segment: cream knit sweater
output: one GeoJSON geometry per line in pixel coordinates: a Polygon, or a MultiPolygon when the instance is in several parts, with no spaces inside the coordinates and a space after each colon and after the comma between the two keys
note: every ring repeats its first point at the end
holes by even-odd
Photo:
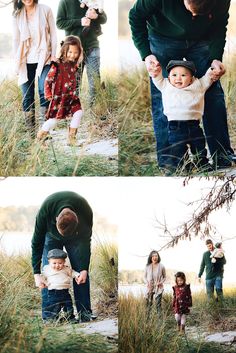
{"type": "Polygon", "coordinates": [[[193,82],[188,86],[184,88],[177,88],[170,84],[168,78],[163,78],[161,71],[157,78],[152,78],[153,82],[157,88],[161,91],[164,111],[164,113],[167,117],[168,121],[175,120],[179,120],[183,121],[190,120],[200,120],[202,117],[204,109],[204,97],[206,90],[210,87],[213,82],[210,77],[211,69],[208,69],[205,75],[199,79],[193,77],[193,82]]]}
{"type": "Polygon", "coordinates": [[[60,290],[63,289],[67,289],[71,287],[72,283],[72,278],[78,277],[79,273],[66,266],[61,270],[57,271],[51,268],[50,265],[45,265],[43,268],[42,274],[44,281],[47,286],[49,290],[54,289],[60,290]]]}

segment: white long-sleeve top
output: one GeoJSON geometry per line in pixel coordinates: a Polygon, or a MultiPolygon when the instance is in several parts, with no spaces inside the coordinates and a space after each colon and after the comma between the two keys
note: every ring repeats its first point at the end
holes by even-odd
{"type": "Polygon", "coordinates": [[[152,78],[154,85],[161,91],[163,104],[164,113],[167,117],[168,121],[175,120],[187,121],[188,120],[201,120],[203,115],[204,107],[204,97],[206,90],[210,87],[213,82],[210,77],[211,68],[209,68],[204,76],[199,79],[193,77],[193,82],[188,86],[184,88],[177,88],[172,85],[167,78],[163,78],[161,71],[157,78],[152,78]]]}
{"type": "Polygon", "coordinates": [[[79,272],[77,272],[66,266],[61,270],[58,271],[51,268],[50,265],[45,265],[43,268],[42,275],[49,290],[54,289],[60,290],[61,289],[67,289],[71,287],[72,283],[72,278],[78,277],[79,276],[79,272]]]}

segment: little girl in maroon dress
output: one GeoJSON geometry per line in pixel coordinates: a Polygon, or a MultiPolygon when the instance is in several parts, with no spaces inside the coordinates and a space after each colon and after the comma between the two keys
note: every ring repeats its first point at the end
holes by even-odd
{"type": "Polygon", "coordinates": [[[83,59],[83,50],[80,39],[75,36],[67,36],[62,44],[59,59],[52,64],[45,81],[45,98],[50,101],[50,102],[46,116],[47,119],[42,126],[37,135],[38,140],[45,140],[49,134],[49,130],[53,129],[56,127],[58,120],[65,119],[69,117],[72,117],[70,124],[68,138],[68,143],[73,146],[76,142],[76,136],[80,121],[83,114],[79,97],[79,93],[80,75],[79,66],[83,59]]]}
{"type": "Polygon", "coordinates": [[[184,273],[182,272],[177,272],[175,275],[175,280],[176,284],[173,288],[173,308],[175,315],[175,319],[177,322],[178,330],[185,333],[186,314],[189,314],[190,310],[189,309],[192,305],[192,299],[190,287],[190,284],[186,284],[186,278],[184,273]]]}

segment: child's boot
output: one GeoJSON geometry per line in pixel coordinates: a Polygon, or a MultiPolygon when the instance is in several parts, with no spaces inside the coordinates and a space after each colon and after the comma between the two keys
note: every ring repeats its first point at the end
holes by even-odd
{"type": "Polygon", "coordinates": [[[47,138],[49,134],[48,132],[49,131],[39,130],[37,134],[37,137],[38,141],[45,141],[47,138]]]}
{"type": "Polygon", "coordinates": [[[34,138],[35,138],[35,111],[33,110],[28,111],[24,112],[25,122],[26,127],[29,132],[31,137],[34,138]]]}
{"type": "Polygon", "coordinates": [[[78,145],[76,144],[77,140],[76,137],[78,129],[77,128],[73,128],[69,127],[68,140],[68,145],[70,146],[74,146],[78,145]]]}

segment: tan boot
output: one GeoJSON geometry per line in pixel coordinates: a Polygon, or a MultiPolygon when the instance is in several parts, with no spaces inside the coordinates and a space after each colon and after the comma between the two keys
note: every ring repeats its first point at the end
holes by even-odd
{"type": "Polygon", "coordinates": [[[68,142],[67,142],[69,146],[75,146],[77,145],[77,141],[76,137],[78,129],[77,128],[73,128],[69,127],[68,140],[68,142]]]}
{"type": "Polygon", "coordinates": [[[45,141],[47,137],[49,134],[48,132],[43,130],[39,130],[37,134],[37,139],[40,141],[45,141]]]}

